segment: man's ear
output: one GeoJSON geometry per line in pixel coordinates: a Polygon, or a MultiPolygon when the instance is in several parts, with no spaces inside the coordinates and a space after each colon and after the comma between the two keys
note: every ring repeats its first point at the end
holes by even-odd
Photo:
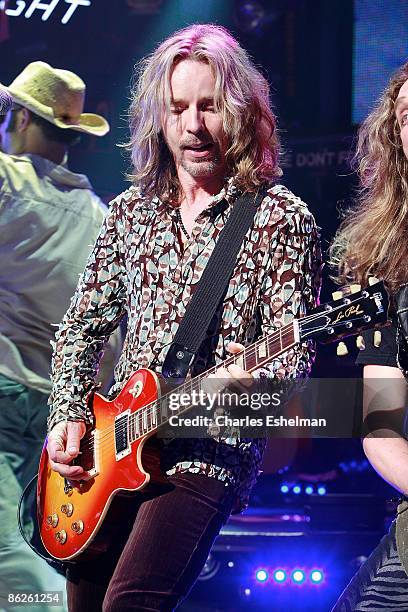
{"type": "Polygon", "coordinates": [[[16,128],[18,132],[24,132],[27,128],[31,122],[31,117],[30,113],[27,109],[23,107],[18,114],[17,119],[16,128]]]}

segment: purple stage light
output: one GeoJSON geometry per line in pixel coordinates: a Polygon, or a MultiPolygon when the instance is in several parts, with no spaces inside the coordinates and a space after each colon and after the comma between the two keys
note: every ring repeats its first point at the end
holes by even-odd
{"type": "Polygon", "coordinates": [[[297,584],[302,584],[305,580],[305,573],[304,571],[299,569],[295,569],[292,573],[291,578],[292,576],[292,581],[297,584]]]}
{"type": "Polygon", "coordinates": [[[286,572],[282,569],[278,569],[274,571],[273,577],[274,581],[280,584],[284,583],[287,577],[287,576],[286,572]]]}
{"type": "Polygon", "coordinates": [[[324,574],[322,570],[318,569],[312,569],[310,573],[310,581],[314,584],[320,584],[322,583],[324,578],[324,574]]]}
{"type": "Polygon", "coordinates": [[[267,570],[263,569],[259,569],[258,571],[257,569],[255,576],[256,576],[256,580],[261,583],[265,583],[268,579],[269,576],[267,570]]]}

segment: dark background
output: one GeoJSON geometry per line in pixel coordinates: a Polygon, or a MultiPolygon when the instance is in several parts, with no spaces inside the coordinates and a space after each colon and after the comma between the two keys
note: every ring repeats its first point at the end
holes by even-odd
{"type": "MultiPolygon", "coordinates": [[[[327,247],[339,223],[340,211],[351,204],[357,181],[350,167],[357,124],[368,112],[391,73],[408,55],[408,12],[405,0],[258,0],[87,0],[82,0],[67,24],[60,23],[70,6],[66,0],[59,0],[47,16],[43,8],[31,11],[36,0],[0,0],[0,82],[7,85],[31,61],[40,60],[78,73],[87,84],[86,110],[103,114],[111,124],[111,132],[103,139],[84,137],[70,156],[71,169],[88,174],[97,192],[107,201],[127,187],[125,173],[129,166],[126,153],[118,147],[128,136],[126,114],[133,66],[171,32],[194,22],[211,22],[227,26],[250,53],[270,82],[272,102],[277,114],[284,153],[282,164],[284,175],[282,181],[308,204],[322,230],[323,248],[327,247]]],[[[350,523],[344,533],[364,533],[367,540],[361,540],[360,556],[368,552],[382,530],[388,515],[381,504],[394,493],[377,477],[364,459],[359,440],[349,440],[307,440],[275,442],[265,461],[265,471],[252,496],[250,512],[291,512],[297,507],[301,516],[307,505],[305,496],[281,496],[280,485],[290,483],[324,482],[328,493],[326,507],[318,516],[330,516],[330,509],[337,507],[337,526],[352,515],[352,503],[343,496],[373,495],[373,502],[361,501],[356,516],[373,516],[373,503],[380,512],[380,528],[371,526],[369,531],[350,523]],[[369,540],[368,532],[374,535],[374,541],[369,540]]],[[[350,354],[341,361],[333,346],[320,348],[314,371],[315,376],[360,376],[360,370],[354,365],[355,353],[350,340],[350,354]]],[[[224,579],[209,596],[210,581],[197,584],[195,604],[185,610],[246,609],[245,598],[234,604],[216,603],[226,583],[224,579]]],[[[336,539],[345,572],[331,582],[333,599],[355,567],[350,560],[359,558],[358,551],[347,552],[350,542],[357,546],[356,536],[348,535],[343,546],[337,536],[316,546],[327,551],[336,539]]],[[[306,601],[299,592],[281,604],[259,603],[260,609],[295,610],[297,605],[307,611],[306,601]]],[[[329,299],[333,286],[326,266],[322,296],[323,301],[329,299]]],[[[311,609],[329,610],[324,598],[311,609]]],[[[255,601],[248,601],[248,609],[254,609],[255,601]]],[[[43,0],[42,5],[52,5],[52,0],[43,0]]],[[[283,543],[278,550],[287,550],[283,543]]],[[[259,552],[264,544],[254,548],[259,552]]]]}

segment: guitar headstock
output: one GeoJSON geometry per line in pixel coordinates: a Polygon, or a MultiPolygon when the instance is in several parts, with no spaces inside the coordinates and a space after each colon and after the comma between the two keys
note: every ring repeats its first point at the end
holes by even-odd
{"type": "Polygon", "coordinates": [[[299,321],[299,328],[300,342],[311,337],[322,342],[331,342],[348,336],[357,334],[362,330],[384,325],[388,319],[389,297],[382,281],[370,279],[370,285],[362,290],[358,285],[352,285],[348,293],[344,294],[339,291],[334,293],[334,300],[320,306],[309,315],[299,321]]]}

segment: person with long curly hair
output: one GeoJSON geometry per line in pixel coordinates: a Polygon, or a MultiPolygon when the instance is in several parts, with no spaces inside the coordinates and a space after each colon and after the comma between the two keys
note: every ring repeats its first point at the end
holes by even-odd
{"type": "Polygon", "coordinates": [[[393,325],[382,330],[382,344],[373,341],[373,332],[364,333],[365,350],[360,353],[357,362],[364,366],[363,429],[363,445],[367,458],[378,473],[402,494],[396,518],[391,528],[353,578],[333,608],[333,612],[376,611],[408,611],[408,501],[408,470],[407,383],[407,334],[408,230],[408,62],[394,74],[374,109],[360,127],[355,159],[360,177],[360,190],[356,204],[343,221],[331,247],[332,262],[337,269],[337,278],[340,283],[351,281],[365,284],[371,275],[384,279],[393,299],[393,325]]]}

